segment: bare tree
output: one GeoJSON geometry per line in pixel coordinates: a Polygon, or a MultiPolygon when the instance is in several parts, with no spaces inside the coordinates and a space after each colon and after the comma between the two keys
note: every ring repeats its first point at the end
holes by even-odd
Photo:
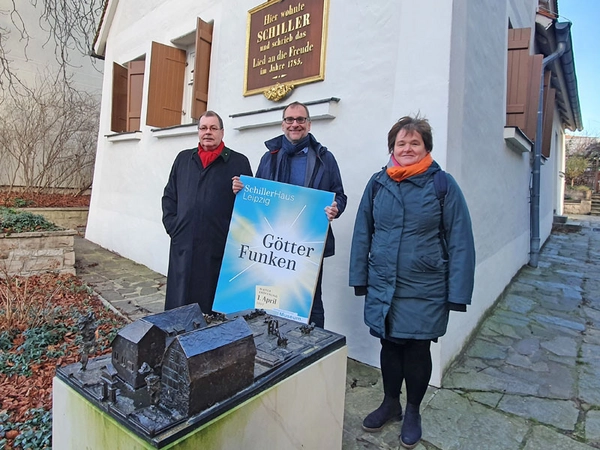
{"type": "MultiPolygon", "coordinates": [[[[27,22],[24,18],[25,10],[29,11],[33,7],[38,15],[35,33],[45,36],[44,47],[53,52],[59,68],[58,79],[66,80],[70,78],[70,71],[73,67],[72,58],[74,54],[91,55],[93,40],[107,0],[0,0],[0,92],[2,96],[1,101],[8,94],[13,95],[27,92],[27,87],[14,64],[15,58],[28,60],[28,48],[34,30],[28,29],[27,22]],[[22,43],[20,55],[12,54],[7,45],[9,40],[18,40],[22,43]]],[[[66,83],[63,87],[70,88],[72,84],[66,83]]]]}
{"type": "Polygon", "coordinates": [[[96,145],[98,121],[99,101],[92,95],[72,89],[64,89],[65,83],[43,80],[30,89],[30,95],[21,95],[8,98],[0,112],[0,157],[5,171],[4,176],[9,178],[9,191],[17,185],[26,192],[48,192],[55,188],[74,188],[81,193],[91,186],[96,145]]]}
{"type": "Polygon", "coordinates": [[[48,192],[54,188],[67,187],[82,191],[91,186],[98,125],[99,98],[89,94],[90,84],[85,76],[92,69],[87,59],[93,63],[97,60],[91,58],[92,44],[107,0],[0,0],[0,185],[7,185],[10,191],[16,186],[30,192],[48,192]],[[84,82],[76,82],[77,77],[84,82]]]}

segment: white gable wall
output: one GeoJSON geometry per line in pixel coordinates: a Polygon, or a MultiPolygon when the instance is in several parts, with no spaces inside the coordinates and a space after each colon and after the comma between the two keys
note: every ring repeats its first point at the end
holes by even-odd
{"type": "MultiPolygon", "coordinates": [[[[492,304],[519,268],[528,261],[529,233],[529,157],[507,149],[502,136],[506,110],[506,43],[509,16],[515,27],[534,26],[534,0],[495,1],[484,7],[476,0],[451,2],[396,0],[369,2],[354,0],[330,0],[325,81],[298,87],[283,103],[298,100],[304,102],[336,97],[341,101],[311,108],[311,112],[329,108],[336,119],[313,121],[312,134],[332,151],[338,161],[349,200],[345,214],[333,223],[337,246],[335,256],[325,260],[323,285],[327,328],[347,336],[350,357],[379,366],[379,345],[362,322],[363,301],[347,286],[349,250],[355,213],[367,179],[387,162],[387,131],[401,115],[420,113],[430,119],[434,132],[434,158],[459,181],[471,209],[477,248],[477,278],[473,304],[466,314],[452,313],[448,335],[433,347],[435,368],[432,383],[439,386],[443,367],[455,356],[485,310],[492,304]]],[[[173,159],[180,150],[198,145],[195,132],[183,136],[158,138],[143,124],[139,140],[111,142],[103,136],[110,134],[110,98],[113,60],[121,64],[145,54],[148,68],[151,40],[165,44],[194,30],[197,16],[214,23],[209,106],[225,119],[225,144],[248,155],[254,171],[265,149],[262,142],[282,132],[279,125],[236,131],[239,122],[228,115],[276,106],[261,95],[242,97],[246,43],[247,11],[258,4],[249,0],[211,1],[173,0],[165,2],[120,2],[108,36],[100,137],[87,238],[164,274],[167,270],[169,240],[162,226],[160,201],[173,159]]],[[[542,241],[550,231],[553,199],[542,205],[542,241]]],[[[542,188],[552,191],[553,179],[543,166],[542,188]]],[[[141,118],[147,113],[144,98],[141,118]]]]}

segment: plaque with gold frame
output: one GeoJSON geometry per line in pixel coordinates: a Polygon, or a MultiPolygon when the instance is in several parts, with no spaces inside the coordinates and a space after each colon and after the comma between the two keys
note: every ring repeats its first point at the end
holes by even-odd
{"type": "Polygon", "coordinates": [[[270,0],[248,11],[246,58],[244,84],[244,96],[264,93],[269,99],[277,101],[298,85],[324,80],[329,0],[307,0],[293,1],[270,0]],[[265,92],[275,93],[272,97],[265,92]]]}

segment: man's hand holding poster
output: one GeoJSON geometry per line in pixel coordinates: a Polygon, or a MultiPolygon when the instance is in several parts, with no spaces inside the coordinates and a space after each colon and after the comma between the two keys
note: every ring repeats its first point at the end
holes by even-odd
{"type": "Polygon", "coordinates": [[[216,312],[229,313],[255,308],[268,309],[271,314],[306,323],[309,317],[329,224],[324,208],[332,204],[334,193],[245,176],[241,176],[244,187],[236,197],[213,307],[216,312]]]}

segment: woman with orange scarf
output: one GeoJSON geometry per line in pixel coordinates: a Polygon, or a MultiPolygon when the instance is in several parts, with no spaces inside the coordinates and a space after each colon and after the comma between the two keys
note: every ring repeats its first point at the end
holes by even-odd
{"type": "Polygon", "coordinates": [[[466,202],[457,183],[449,174],[443,173],[430,154],[433,147],[431,127],[426,119],[406,116],[400,119],[388,133],[389,162],[385,168],[372,176],[365,189],[356,217],[351,251],[349,284],[354,287],[356,296],[365,295],[364,319],[372,335],[381,340],[380,360],[385,398],[380,406],[363,420],[363,429],[370,432],[379,430],[392,419],[403,419],[400,397],[403,381],[406,387],[407,400],[400,436],[401,446],[414,449],[422,435],[420,409],[431,375],[432,367],[430,344],[445,334],[450,310],[465,311],[471,300],[474,279],[475,253],[470,217],[466,202]],[[447,184],[446,192],[436,192],[435,177],[445,177],[447,184]]]}

